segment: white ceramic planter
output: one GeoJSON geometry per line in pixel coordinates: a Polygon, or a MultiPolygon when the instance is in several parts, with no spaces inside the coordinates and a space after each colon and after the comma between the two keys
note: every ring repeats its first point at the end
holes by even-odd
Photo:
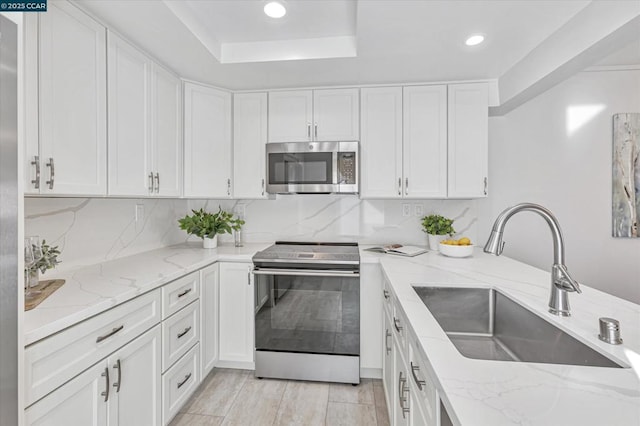
{"type": "Polygon", "coordinates": [[[434,251],[439,251],[439,244],[440,242],[448,237],[448,235],[437,235],[427,234],[428,236],[428,240],[430,249],[434,251]]]}
{"type": "Polygon", "coordinates": [[[217,247],[218,239],[218,235],[216,235],[212,238],[203,238],[203,247],[206,249],[212,249],[217,247]]]}

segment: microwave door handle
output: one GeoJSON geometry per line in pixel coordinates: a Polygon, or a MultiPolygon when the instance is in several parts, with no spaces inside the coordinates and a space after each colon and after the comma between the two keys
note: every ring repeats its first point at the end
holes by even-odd
{"type": "Polygon", "coordinates": [[[331,183],[338,186],[339,188],[340,182],[341,184],[340,179],[338,167],[339,166],[339,162],[338,160],[340,152],[333,151],[332,154],[332,179],[331,183]]]}

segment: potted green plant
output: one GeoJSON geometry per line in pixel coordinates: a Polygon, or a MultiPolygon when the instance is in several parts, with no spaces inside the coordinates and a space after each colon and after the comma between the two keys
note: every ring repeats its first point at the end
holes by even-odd
{"type": "Polygon", "coordinates": [[[429,247],[433,250],[439,250],[439,243],[447,236],[451,236],[456,232],[452,225],[455,220],[444,217],[444,216],[432,214],[432,215],[425,216],[421,219],[422,223],[423,231],[428,234],[429,247]]]}
{"type": "Polygon", "coordinates": [[[38,284],[39,280],[39,273],[44,274],[47,270],[55,268],[61,261],[57,258],[61,253],[58,246],[51,246],[43,239],[39,247],[40,256],[28,271],[29,286],[32,287],[38,284]]]}
{"type": "Polygon", "coordinates": [[[205,211],[201,208],[200,210],[192,210],[193,215],[187,215],[183,218],[178,220],[179,225],[181,229],[185,230],[188,234],[195,235],[203,239],[203,248],[213,248],[217,247],[217,238],[218,234],[231,233],[240,229],[245,223],[244,219],[234,218],[232,213],[223,210],[219,206],[219,211],[213,214],[205,211]]]}

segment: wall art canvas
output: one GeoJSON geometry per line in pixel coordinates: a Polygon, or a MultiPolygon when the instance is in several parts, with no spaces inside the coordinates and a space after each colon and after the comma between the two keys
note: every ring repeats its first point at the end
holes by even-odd
{"type": "Polygon", "coordinates": [[[639,237],[640,211],[640,113],[622,113],[613,115],[613,192],[612,201],[613,237],[639,237]]]}

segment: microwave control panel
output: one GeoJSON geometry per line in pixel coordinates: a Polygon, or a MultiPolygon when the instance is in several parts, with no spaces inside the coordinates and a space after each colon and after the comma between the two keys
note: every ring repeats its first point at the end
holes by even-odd
{"type": "Polygon", "coordinates": [[[356,184],[356,157],[355,152],[338,152],[338,182],[341,184],[356,184]]]}

